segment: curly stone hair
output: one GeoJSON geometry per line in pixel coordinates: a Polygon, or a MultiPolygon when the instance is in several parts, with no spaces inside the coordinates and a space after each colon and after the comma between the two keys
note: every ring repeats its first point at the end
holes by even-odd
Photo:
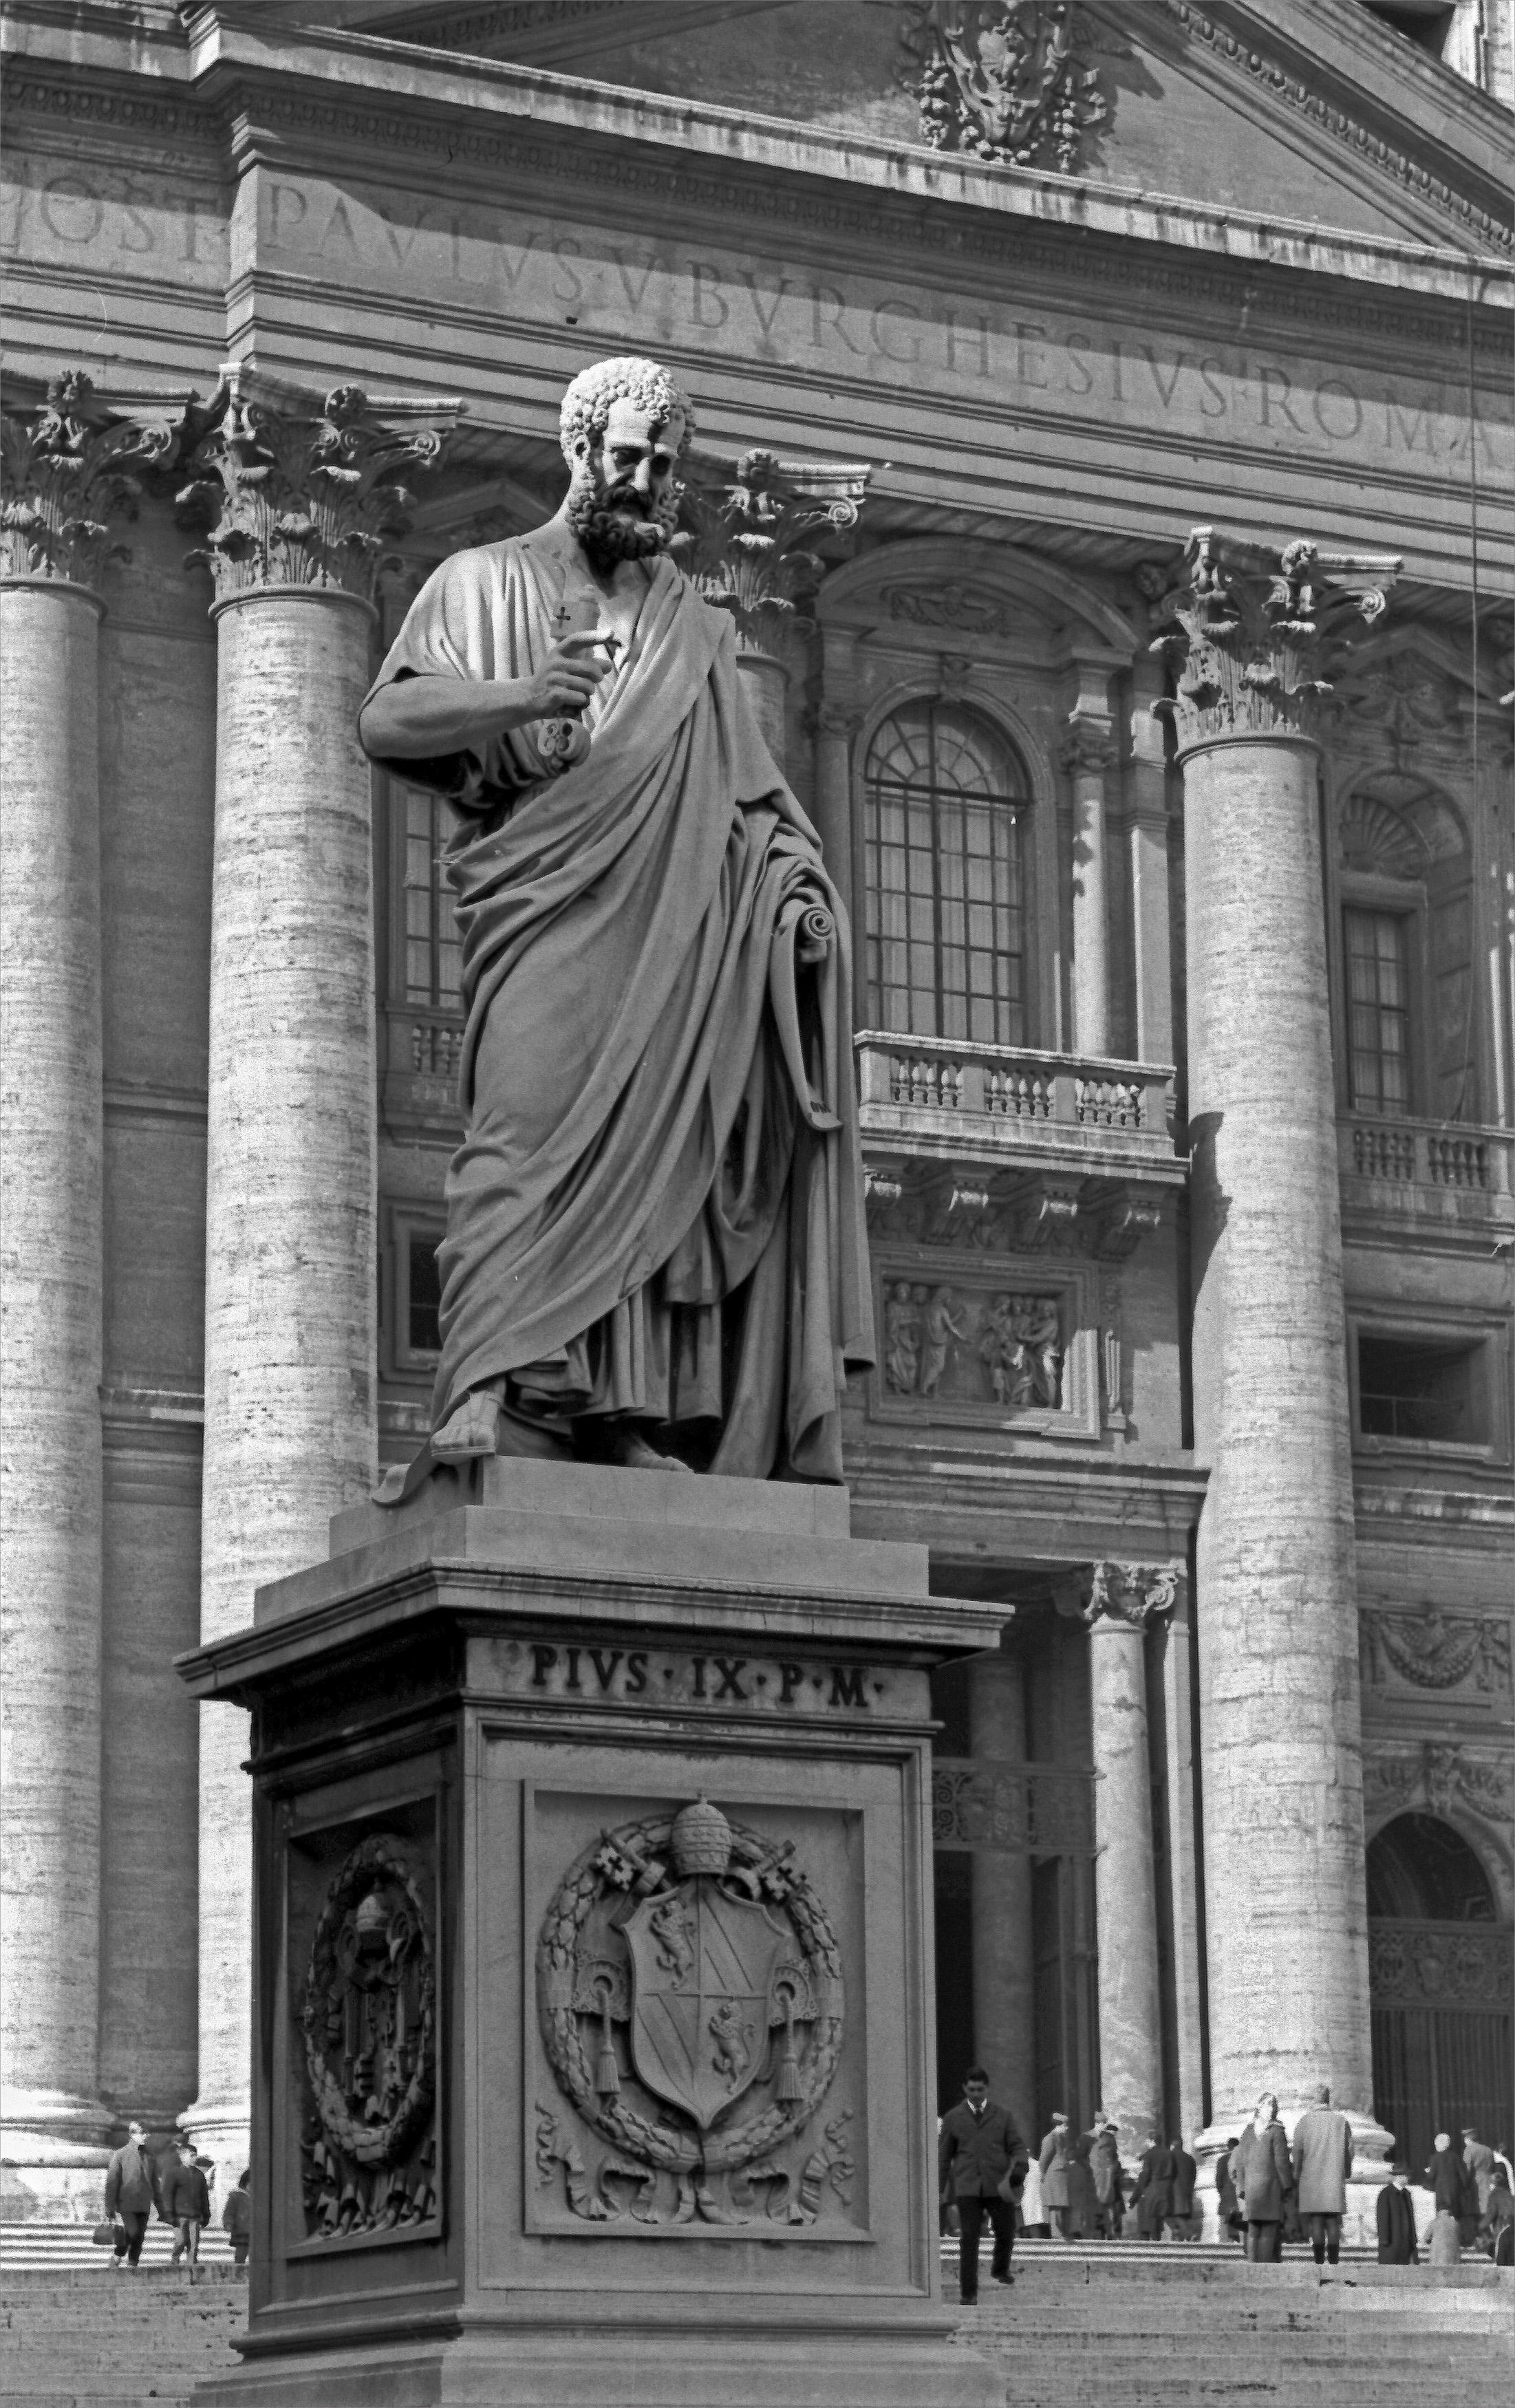
{"type": "Polygon", "coordinates": [[[594,441],[604,435],[612,403],[622,396],[646,409],[657,423],[665,423],[676,412],[683,414],[684,431],[679,455],[687,452],[694,432],[694,414],[689,399],[668,372],[652,360],[636,355],[621,355],[595,364],[580,372],[567,387],[560,409],[560,441],[565,455],[570,458],[580,436],[594,441]]]}

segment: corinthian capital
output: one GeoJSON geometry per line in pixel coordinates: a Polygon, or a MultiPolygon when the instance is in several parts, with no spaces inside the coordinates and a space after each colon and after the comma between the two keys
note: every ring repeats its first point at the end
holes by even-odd
{"type": "Polygon", "coordinates": [[[1143,1629],[1151,1622],[1173,1610],[1178,1602],[1182,1568],[1175,1564],[1123,1564],[1110,1560],[1096,1561],[1069,1605],[1093,1630],[1103,1622],[1143,1629]]]}
{"type": "Polygon", "coordinates": [[[1108,718],[1082,712],[1076,712],[1069,717],[1060,750],[1062,764],[1070,774],[1090,773],[1103,774],[1115,765],[1117,754],[1112,725],[1108,718]]]}
{"type": "Polygon", "coordinates": [[[97,586],[108,561],[129,556],[112,539],[111,521],[132,516],[141,489],[140,473],[172,450],[174,436],[165,426],[149,427],[119,416],[82,372],[68,370],[51,380],[42,403],[5,411],[0,432],[0,577],[97,586]]]}
{"type": "Polygon", "coordinates": [[[434,466],[463,405],[457,402],[371,401],[358,386],[337,387],[320,399],[250,373],[234,371],[226,385],[224,412],[195,455],[196,475],[179,495],[181,504],[206,512],[212,520],[204,549],[189,555],[210,566],[220,602],[259,590],[294,587],[341,592],[370,603],[390,544],[405,532],[411,498],[395,476],[402,466],[434,466]]]}
{"type": "Polygon", "coordinates": [[[1401,564],[1396,556],[1325,552],[1306,539],[1294,540],[1280,551],[1230,542],[1208,526],[1192,532],[1180,583],[1158,605],[1154,616],[1166,625],[1151,649],[1166,655],[1177,671],[1177,696],[1152,707],[1174,717],[1180,753],[1200,744],[1286,735],[1312,736],[1319,699],[1331,690],[1327,671],[1343,651],[1352,623],[1376,620],[1401,564]]]}

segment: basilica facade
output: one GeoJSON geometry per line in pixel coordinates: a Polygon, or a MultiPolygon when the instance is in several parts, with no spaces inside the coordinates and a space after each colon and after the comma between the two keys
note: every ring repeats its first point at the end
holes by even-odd
{"type": "Polygon", "coordinates": [[[938,2095],[979,2058],[1027,2131],[1115,2117],[1125,2155],[1180,2133],[1207,2160],[1266,2090],[1293,2115],[1321,2080],[1353,2116],[1367,2173],[1467,2123],[1508,2148],[1512,2117],[1515,1159],[1515,10],[1316,0],[665,0],[15,2],[6,8],[4,718],[4,2216],[93,2215],[105,2154],[128,2119],[190,2129],[224,2172],[244,2162],[253,2024],[246,1718],[190,1700],[173,1659],[249,1622],[255,1588],[325,1555],[327,1526],[431,1428],[445,1168],[456,1141],[461,962],[443,863],[450,806],[364,761],[355,713],[409,600],[441,559],[536,525],[562,497],[558,398],[580,366],[628,351],[665,362],[694,403],[686,566],[731,610],[763,726],[849,904],[878,1363],[850,1387],[845,1452],[855,1533],[926,1543],[936,1594],[1004,1608],[999,1647],[937,1677],[933,1817],[938,2095]]]}

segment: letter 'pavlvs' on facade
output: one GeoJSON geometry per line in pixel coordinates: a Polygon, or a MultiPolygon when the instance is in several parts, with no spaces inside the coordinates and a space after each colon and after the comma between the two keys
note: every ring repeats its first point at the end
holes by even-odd
{"type": "Polygon", "coordinates": [[[0,622],[4,622],[1,2217],[91,2223],[111,2149],[183,2126],[225,2193],[264,2115],[291,2266],[413,2247],[444,2274],[460,2172],[455,1851],[519,1884],[491,1926],[533,2057],[510,2175],[523,2247],[721,2245],[744,2218],[798,2250],[871,2234],[907,2288],[926,2262],[918,2233],[869,2223],[868,2083],[954,2103],[979,2060],[1034,2147],[1062,2109],[1077,2134],[1104,2114],[1132,2167],[1180,2130],[1217,2231],[1215,2164],[1262,2092],[1291,2125],[1322,2080],[1351,2120],[1348,2238],[1368,2238],[1391,2156],[1418,2169],[1440,2128],[1511,2135],[1515,31],[1508,8],[1179,3],[465,9],[269,0],[259,9],[8,9],[0,622]],[[316,1813],[277,1788],[270,1658],[233,1665],[257,1591],[349,1549],[419,1547],[444,1494],[470,1547],[519,1525],[511,1612],[483,1639],[450,1592],[434,1606],[458,1651],[412,1787],[316,1813]],[[887,1763],[928,1768],[932,1933],[906,1857],[867,1856],[915,1993],[869,2008],[856,1975],[865,1820],[876,1852],[887,1763]],[[723,1618],[550,1609],[528,1523],[608,1582],[600,1524],[564,1500],[614,1498],[625,1582],[703,1582],[723,1618]],[[480,1696],[534,1766],[506,1824],[450,1788],[449,1747],[494,1762],[480,1696]],[[863,1598],[857,1627],[754,1608],[742,1547],[771,1549],[773,1591],[863,1598]],[[594,1734],[581,1794],[550,1769],[565,1732],[594,1734]],[[255,2101],[282,2068],[304,2114],[286,2132],[255,2101]],[[616,1730],[657,1734],[611,1779],[616,1730]]]}

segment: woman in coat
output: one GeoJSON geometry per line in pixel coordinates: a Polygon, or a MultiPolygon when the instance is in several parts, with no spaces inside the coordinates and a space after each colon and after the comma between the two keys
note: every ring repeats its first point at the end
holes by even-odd
{"type": "Polygon", "coordinates": [[[1051,2128],[1041,2145],[1038,2161],[1041,2179],[1041,2198],[1043,2214],[1060,2238],[1068,2239],[1069,2209],[1068,2166],[1071,2151],[1071,2135],[1067,2116],[1059,2110],[1053,2114],[1051,2128]]]}
{"type": "Polygon", "coordinates": [[[1256,2262],[1274,2262],[1279,2258],[1281,2227],[1292,2185],[1292,2172],[1287,2140],[1277,2114],[1277,2099],[1266,2093],[1260,2099],[1252,2120],[1244,2130],[1231,2159],[1231,2170],[1246,2228],[1246,2255],[1256,2262]]]}

